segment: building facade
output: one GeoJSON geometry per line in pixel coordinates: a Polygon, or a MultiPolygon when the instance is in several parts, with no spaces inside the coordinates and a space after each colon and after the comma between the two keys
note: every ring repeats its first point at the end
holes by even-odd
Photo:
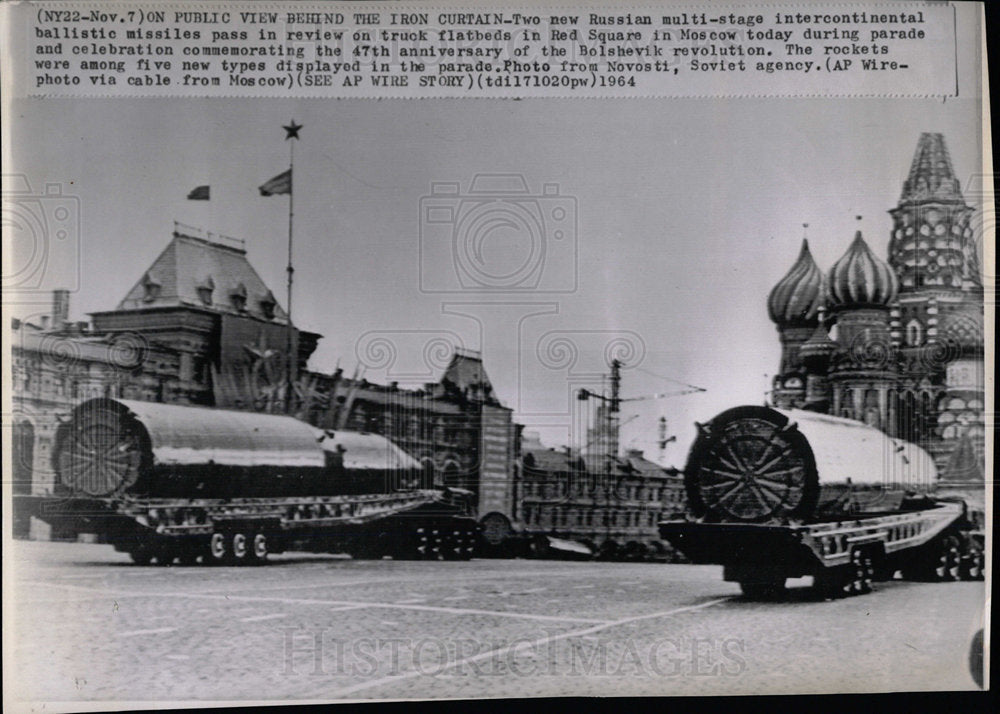
{"type": "Polygon", "coordinates": [[[977,246],[969,220],[975,210],[964,201],[942,134],[922,133],[897,206],[889,211],[894,221],[886,261],[875,255],[858,230],[844,255],[825,274],[814,261],[806,240],[794,265],[770,293],[767,305],[770,318],[777,326],[782,349],[780,368],[773,382],[772,401],[778,408],[802,408],[862,421],[895,437],[916,443],[933,455],[942,485],[966,484],[983,489],[985,440],[983,283],[977,246]]]}
{"type": "Polygon", "coordinates": [[[639,558],[649,555],[665,556],[672,552],[669,546],[660,540],[657,524],[662,520],[683,517],[685,499],[683,477],[678,471],[661,467],[645,458],[640,450],[628,450],[623,457],[612,458],[600,455],[581,455],[569,449],[558,451],[529,440],[523,443],[517,487],[519,492],[519,518],[527,534],[541,534],[583,542],[594,552],[609,558],[639,558]]]}
{"type": "Polygon", "coordinates": [[[304,418],[317,426],[378,433],[393,441],[424,465],[426,483],[469,490],[474,493],[479,514],[508,508],[512,497],[511,481],[516,455],[517,426],[512,422],[512,410],[504,406],[496,396],[478,351],[457,348],[439,381],[427,383],[420,389],[405,389],[394,383],[382,385],[355,378],[346,378],[338,372],[331,375],[307,373],[308,383],[302,391],[305,396],[304,418]]]}

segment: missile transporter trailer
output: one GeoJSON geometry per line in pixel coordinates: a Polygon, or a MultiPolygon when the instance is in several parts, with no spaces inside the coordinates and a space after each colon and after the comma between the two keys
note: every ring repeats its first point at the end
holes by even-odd
{"type": "Polygon", "coordinates": [[[57,479],[52,496],[30,496],[32,514],[51,523],[71,523],[77,531],[95,533],[140,564],[260,564],[271,554],[289,550],[341,553],[367,558],[389,556],[410,559],[469,559],[474,554],[479,537],[469,492],[458,489],[436,489],[422,482],[425,473],[417,461],[383,437],[367,433],[321,430],[288,416],[111,399],[92,399],[77,406],[57,431],[52,460],[57,479]]]}
{"type": "Polygon", "coordinates": [[[937,478],[933,460],[917,446],[894,439],[859,422],[804,411],[747,406],[727,410],[699,427],[699,434],[691,448],[685,470],[688,510],[687,519],[659,523],[660,534],[695,563],[724,565],[724,580],[738,582],[748,598],[774,598],[783,592],[787,578],[813,576],[815,589],[821,597],[839,597],[870,592],[873,581],[890,579],[899,571],[907,580],[980,580],[984,578],[985,548],[982,514],[971,513],[963,499],[935,498],[926,494],[937,478]]]}

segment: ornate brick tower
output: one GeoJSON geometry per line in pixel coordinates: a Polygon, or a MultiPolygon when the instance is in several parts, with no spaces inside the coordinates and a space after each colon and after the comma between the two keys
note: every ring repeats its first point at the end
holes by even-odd
{"type": "Polygon", "coordinates": [[[896,385],[895,358],[890,339],[890,306],[896,298],[898,287],[896,276],[887,264],[876,257],[868,246],[859,230],[847,251],[831,268],[828,278],[828,306],[836,323],[838,350],[832,362],[830,376],[832,395],[831,413],[858,420],[892,434],[894,418],[891,395],[896,385]]]}
{"type": "Polygon", "coordinates": [[[824,294],[824,278],[809,249],[808,242],[804,238],[799,256],[789,271],[773,288],[768,299],[768,311],[770,318],[777,326],[782,346],[782,354],[779,372],[773,380],[772,400],[778,408],[798,408],[804,406],[807,400],[807,371],[799,350],[813,335],[819,324],[819,312],[823,304],[824,294]]]}
{"type": "Polygon", "coordinates": [[[893,315],[893,340],[899,349],[899,381],[896,431],[900,437],[919,443],[931,452],[945,477],[950,455],[963,435],[968,434],[979,455],[983,454],[983,293],[978,251],[969,222],[974,209],[965,203],[942,134],[924,132],[921,136],[897,207],[891,210],[893,229],[889,245],[889,261],[900,282],[898,302],[893,315]]]}

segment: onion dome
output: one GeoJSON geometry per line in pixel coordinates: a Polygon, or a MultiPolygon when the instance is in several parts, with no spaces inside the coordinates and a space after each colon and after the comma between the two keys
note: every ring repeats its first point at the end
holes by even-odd
{"type": "Polygon", "coordinates": [[[984,343],[984,317],[978,310],[963,310],[945,314],[940,320],[938,326],[938,336],[940,341],[948,345],[960,348],[963,353],[978,352],[982,351],[984,343]]]}
{"type": "Polygon", "coordinates": [[[780,326],[807,326],[817,324],[819,310],[824,302],[824,277],[811,254],[808,245],[808,241],[804,239],[800,253],[796,261],[788,272],[771,290],[768,300],[768,312],[771,320],[780,326]]]}
{"type": "Polygon", "coordinates": [[[830,306],[836,308],[861,307],[886,307],[896,298],[898,287],[898,280],[889,265],[876,257],[862,237],[861,231],[857,231],[853,242],[845,254],[830,269],[828,284],[828,296],[830,306]]]}

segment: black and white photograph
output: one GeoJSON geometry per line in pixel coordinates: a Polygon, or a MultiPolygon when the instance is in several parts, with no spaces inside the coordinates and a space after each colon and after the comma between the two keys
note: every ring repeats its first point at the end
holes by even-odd
{"type": "Polygon", "coordinates": [[[982,5],[975,3],[809,3],[701,8],[666,2],[631,8],[581,2],[579,30],[571,7],[536,7],[541,22],[486,3],[272,3],[273,25],[250,3],[0,3],[3,54],[4,709],[48,712],[263,703],[976,691],[989,689],[989,585],[991,572],[995,219],[982,5]]]}

